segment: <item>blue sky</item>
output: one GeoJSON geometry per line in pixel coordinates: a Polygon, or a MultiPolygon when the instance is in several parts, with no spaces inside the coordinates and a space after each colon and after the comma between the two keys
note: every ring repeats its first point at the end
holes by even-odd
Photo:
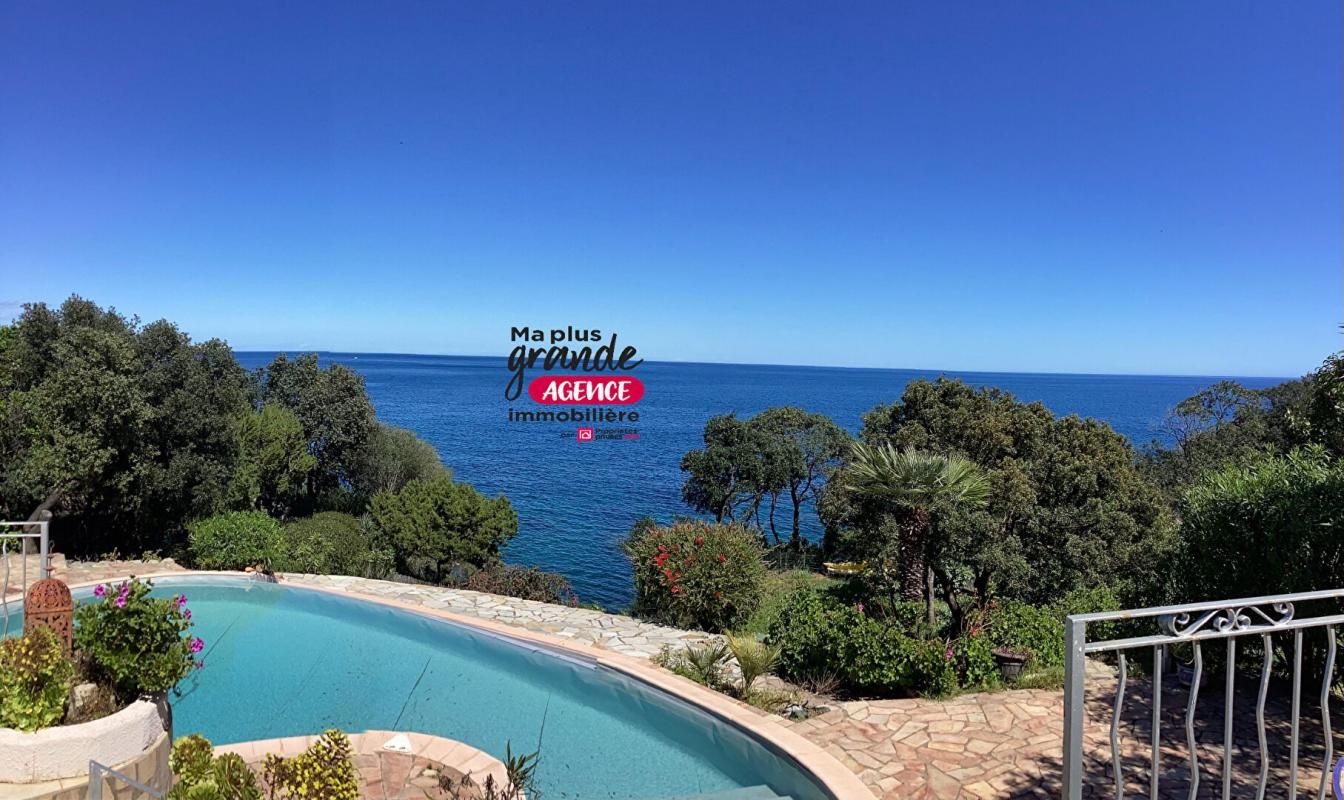
{"type": "Polygon", "coordinates": [[[243,348],[506,354],[510,325],[597,327],[617,331],[650,359],[994,370],[1263,375],[1300,375],[1339,347],[1344,311],[1341,245],[1341,4],[1335,0],[1291,2],[781,3],[616,3],[3,3],[0,18],[0,320],[24,300],[58,301],[73,292],[243,348]]]}

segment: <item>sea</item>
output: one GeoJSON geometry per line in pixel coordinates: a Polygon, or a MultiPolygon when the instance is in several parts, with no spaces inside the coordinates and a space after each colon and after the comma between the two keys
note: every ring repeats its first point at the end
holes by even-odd
{"type": "MultiPolygon", "coordinates": [[[[1165,439],[1161,422],[1175,404],[1220,380],[1231,379],[1256,389],[1277,384],[1284,378],[1007,373],[660,362],[645,362],[631,373],[644,383],[644,396],[635,406],[638,422],[554,423],[510,422],[508,410],[539,410],[524,392],[520,400],[507,401],[504,391],[511,375],[505,358],[321,352],[321,364],[345,364],[362,375],[380,421],[410,429],[435,446],[454,476],[488,495],[506,495],[517,510],[520,530],[504,551],[506,561],[566,575],[581,600],[616,610],[627,608],[633,596],[630,567],[619,546],[635,521],[646,516],[665,522],[693,512],[682,502],[680,462],[685,453],[702,445],[703,426],[711,416],[733,412],[746,417],[772,406],[790,405],[825,414],[851,432],[859,431],[862,414],[876,405],[896,401],[909,381],[947,376],[978,386],[997,386],[1024,401],[1039,401],[1056,414],[1102,419],[1138,447],[1165,439]],[[610,431],[614,437],[579,441],[579,427],[610,431]]],[[[277,354],[269,352],[238,352],[238,361],[249,370],[264,366],[277,354]]],[[[822,533],[814,511],[804,514],[804,535],[815,541],[822,533]]]]}

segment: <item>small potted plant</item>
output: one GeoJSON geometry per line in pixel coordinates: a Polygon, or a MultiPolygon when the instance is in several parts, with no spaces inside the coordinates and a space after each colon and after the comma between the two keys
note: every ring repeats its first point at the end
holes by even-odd
{"type": "Polygon", "coordinates": [[[998,665],[1001,677],[1004,683],[1010,684],[1016,681],[1021,675],[1026,665],[1031,658],[1031,652],[1026,649],[1018,649],[1007,646],[1001,646],[992,651],[998,665]]]}

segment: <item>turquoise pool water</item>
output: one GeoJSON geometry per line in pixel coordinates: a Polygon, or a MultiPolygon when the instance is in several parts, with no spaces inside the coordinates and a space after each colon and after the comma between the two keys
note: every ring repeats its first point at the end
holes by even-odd
{"type": "Polygon", "coordinates": [[[614,671],[418,614],[319,592],[241,579],[188,577],[156,581],[156,594],[187,593],[198,633],[206,641],[206,667],[183,681],[173,702],[175,734],[199,732],[218,743],[307,734],[334,727],[349,731],[384,729],[419,731],[463,741],[502,758],[508,741],[516,752],[529,752],[542,737],[537,787],[546,798],[659,798],[766,785],[779,795],[804,800],[822,800],[828,796],[790,760],[732,726],[614,671]]]}

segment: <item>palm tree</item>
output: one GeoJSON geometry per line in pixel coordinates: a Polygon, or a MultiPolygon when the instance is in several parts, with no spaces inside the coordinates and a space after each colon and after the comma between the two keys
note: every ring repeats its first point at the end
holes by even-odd
{"type": "Polygon", "coordinates": [[[988,477],[978,465],[962,457],[920,452],[911,447],[899,452],[888,443],[876,448],[855,442],[847,472],[847,489],[889,503],[907,512],[899,533],[900,579],[903,597],[908,600],[925,599],[929,623],[933,624],[933,596],[927,561],[928,539],[933,509],[940,506],[983,506],[988,500],[990,489],[988,477]]]}

